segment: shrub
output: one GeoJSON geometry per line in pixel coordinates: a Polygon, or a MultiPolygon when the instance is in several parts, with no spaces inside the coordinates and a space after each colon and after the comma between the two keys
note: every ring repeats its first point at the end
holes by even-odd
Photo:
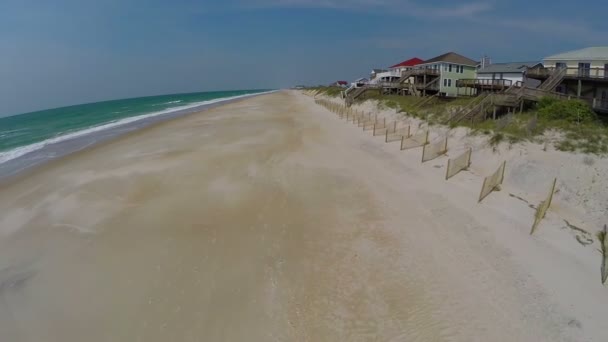
{"type": "Polygon", "coordinates": [[[575,145],[572,141],[568,140],[564,140],[557,143],[556,148],[561,151],[565,151],[568,152],[577,150],[575,145]]]}
{"type": "Polygon", "coordinates": [[[491,146],[496,146],[500,144],[505,138],[505,135],[501,133],[496,133],[490,138],[489,142],[491,146]]]}
{"type": "Polygon", "coordinates": [[[589,123],[597,120],[597,116],[587,104],[578,100],[560,100],[549,98],[542,98],[538,104],[538,112],[541,117],[551,120],[562,120],[571,123],[589,123]]]}

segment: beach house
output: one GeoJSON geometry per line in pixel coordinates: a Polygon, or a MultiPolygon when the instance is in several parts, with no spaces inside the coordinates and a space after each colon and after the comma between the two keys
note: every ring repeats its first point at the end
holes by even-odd
{"type": "Polygon", "coordinates": [[[385,73],[389,70],[374,68],[370,73],[370,79],[369,77],[370,83],[377,83],[383,73],[385,73]]]}
{"type": "Polygon", "coordinates": [[[574,98],[578,98],[584,100],[590,104],[597,112],[608,113],[608,46],[602,47],[592,47],[561,53],[543,58],[543,65],[529,69],[527,73],[528,78],[536,79],[543,82],[541,86],[543,90],[552,91],[556,91],[574,98]]]}
{"type": "Polygon", "coordinates": [[[402,74],[406,71],[411,70],[424,61],[420,58],[414,57],[391,66],[386,70],[382,72],[375,75],[376,83],[381,84],[385,87],[396,87],[399,83],[403,83],[404,80],[401,80],[402,74]]]}
{"type": "Polygon", "coordinates": [[[475,79],[459,79],[456,83],[457,88],[464,88],[464,90],[459,90],[459,95],[476,95],[485,92],[498,92],[503,91],[512,86],[518,86],[525,85],[536,88],[540,84],[539,80],[526,78],[526,73],[529,68],[543,67],[541,62],[511,62],[507,63],[492,63],[482,66],[477,70],[475,79]],[[474,89],[473,93],[469,92],[474,89]]]}
{"type": "Polygon", "coordinates": [[[388,69],[393,71],[400,76],[405,71],[412,70],[412,69],[425,62],[421,59],[416,57],[414,57],[389,67],[390,68],[388,69]]]}
{"type": "Polygon", "coordinates": [[[479,63],[471,59],[454,52],[448,52],[420,63],[414,68],[402,74],[402,79],[407,78],[411,86],[410,91],[414,95],[436,95],[450,97],[458,96],[460,91],[474,92],[474,89],[459,89],[456,82],[461,79],[474,79],[476,76],[476,70],[479,63]]]}

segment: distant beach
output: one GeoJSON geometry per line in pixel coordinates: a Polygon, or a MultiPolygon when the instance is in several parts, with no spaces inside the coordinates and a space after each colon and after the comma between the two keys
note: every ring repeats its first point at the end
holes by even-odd
{"type": "Polygon", "coordinates": [[[180,94],[143,97],[93,103],[53,109],[0,118],[0,180],[15,175],[19,172],[99,143],[152,124],[192,113],[218,105],[260,94],[271,92],[270,90],[238,90],[180,94]]]}

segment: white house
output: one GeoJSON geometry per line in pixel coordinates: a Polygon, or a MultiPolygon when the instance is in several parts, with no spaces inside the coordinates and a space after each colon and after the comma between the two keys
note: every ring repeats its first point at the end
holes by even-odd
{"type": "Polygon", "coordinates": [[[391,82],[395,82],[401,78],[403,72],[412,69],[419,64],[423,63],[423,60],[415,57],[404,61],[389,67],[388,70],[383,70],[380,72],[374,73],[373,81],[374,83],[391,82]]]}
{"type": "Polygon", "coordinates": [[[507,87],[517,84],[518,82],[533,87],[539,86],[540,82],[532,79],[527,79],[525,75],[528,68],[532,68],[542,66],[542,63],[538,62],[511,62],[509,63],[499,63],[486,65],[485,67],[478,69],[476,78],[482,80],[504,80],[504,85],[507,87]]]}
{"type": "Polygon", "coordinates": [[[601,47],[590,47],[578,50],[565,52],[550,56],[543,59],[544,67],[531,68],[527,73],[527,78],[534,78],[546,83],[550,81],[551,89],[545,90],[554,90],[561,93],[587,101],[597,112],[608,113],[608,46],[601,47]]]}

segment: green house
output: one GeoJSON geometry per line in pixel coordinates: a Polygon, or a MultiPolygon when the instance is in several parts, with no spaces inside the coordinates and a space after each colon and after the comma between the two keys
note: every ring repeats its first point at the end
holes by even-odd
{"type": "Polygon", "coordinates": [[[424,76],[424,78],[418,77],[416,87],[423,92],[423,95],[436,94],[443,96],[453,97],[467,93],[470,89],[456,88],[456,81],[462,79],[475,79],[477,67],[479,63],[469,58],[453,52],[449,52],[430,59],[416,66],[419,71],[419,75],[424,76]]]}

